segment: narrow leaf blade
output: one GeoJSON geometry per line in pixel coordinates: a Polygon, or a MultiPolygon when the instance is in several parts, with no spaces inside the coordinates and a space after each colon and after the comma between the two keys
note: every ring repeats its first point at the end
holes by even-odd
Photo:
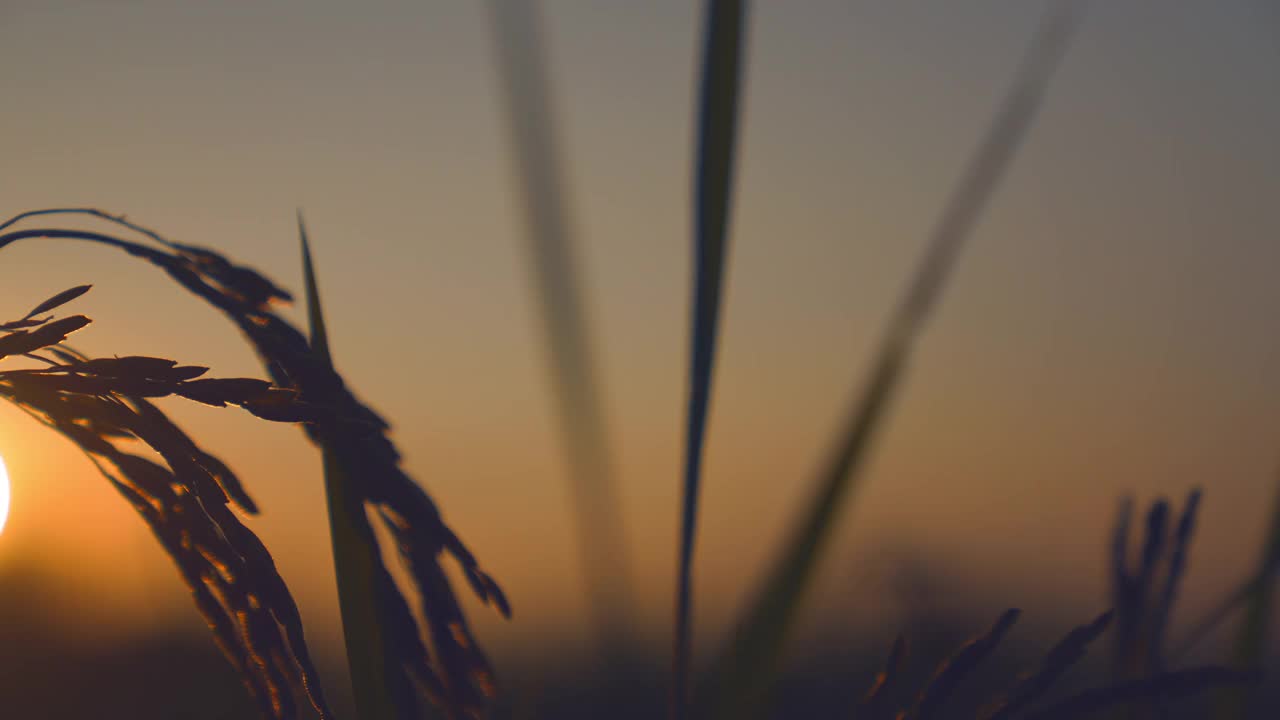
{"type": "Polygon", "coordinates": [[[613,466],[602,387],[595,360],[583,276],[574,251],[577,236],[568,174],[565,169],[556,119],[553,76],[549,69],[538,2],[488,1],[495,39],[496,61],[522,208],[529,269],[545,345],[564,450],[578,548],[586,581],[589,607],[602,657],[612,665],[621,666],[634,641],[631,634],[635,616],[630,553],[627,544],[621,498],[613,466]]]}
{"type": "Polygon", "coordinates": [[[692,642],[692,569],[707,415],[711,394],[715,351],[719,319],[737,133],[739,83],[742,72],[746,14],[746,3],[741,0],[709,0],[706,9],[706,28],[700,102],[694,212],[694,297],[684,470],[683,499],[679,550],[671,707],[674,720],[686,718],[690,681],[690,661],[692,642]]]}
{"type": "MultiPolygon", "coordinates": [[[[350,674],[360,720],[404,720],[412,716],[414,709],[402,707],[399,699],[404,695],[395,691],[398,668],[394,668],[394,656],[379,607],[383,606],[378,594],[390,590],[378,580],[381,569],[378,545],[361,500],[352,487],[352,481],[333,449],[322,440],[323,469],[340,606],[350,674]]],[[[332,359],[305,225],[300,212],[298,218],[311,345],[314,352],[332,367],[332,359]]]]}

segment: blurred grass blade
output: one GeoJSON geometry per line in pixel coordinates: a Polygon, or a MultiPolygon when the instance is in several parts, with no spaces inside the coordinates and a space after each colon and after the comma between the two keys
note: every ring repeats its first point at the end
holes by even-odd
{"type": "MultiPolygon", "coordinates": [[[[402,707],[396,698],[404,695],[393,690],[397,675],[392,665],[395,661],[388,640],[388,628],[384,626],[379,593],[388,591],[377,579],[381,568],[378,545],[362,503],[352,487],[350,478],[341,466],[332,448],[325,445],[322,449],[323,469],[340,606],[350,675],[360,720],[406,720],[414,716],[414,709],[402,707]]],[[[306,230],[300,211],[298,217],[311,347],[332,368],[332,362],[306,230]]]]}
{"type": "Polygon", "coordinates": [[[745,2],[732,0],[709,0],[706,7],[704,50],[699,105],[694,211],[694,297],[684,473],[684,488],[678,569],[671,708],[673,718],[684,718],[688,703],[692,630],[692,566],[698,506],[701,465],[714,362],[732,186],[738,118],[738,103],[746,12],[745,2]]]}
{"type": "Polygon", "coordinates": [[[1162,589],[1156,600],[1149,637],[1150,648],[1149,653],[1153,671],[1159,672],[1166,669],[1167,661],[1168,630],[1172,617],[1174,607],[1188,562],[1191,541],[1203,491],[1195,487],[1188,495],[1172,538],[1172,545],[1162,589]]]}
{"type": "Polygon", "coordinates": [[[959,254],[1031,126],[1052,76],[1078,23],[1082,4],[1074,0],[1059,0],[1046,15],[991,126],[936,225],[925,254],[890,323],[865,384],[853,404],[833,454],[821,472],[811,500],[759,592],[754,596],[718,669],[713,699],[715,717],[736,719],[762,715],[777,660],[803,594],[835,526],[838,512],[859,478],[872,442],[907,366],[913,346],[959,254]]]}
{"type": "MultiPolygon", "coordinates": [[[[1255,577],[1244,597],[1246,604],[1245,614],[1236,638],[1234,665],[1242,669],[1260,669],[1265,659],[1266,642],[1272,630],[1272,611],[1277,575],[1280,565],[1280,486],[1278,484],[1268,534],[1265,540],[1255,577]]],[[[1253,688],[1245,686],[1236,686],[1223,690],[1221,718],[1243,718],[1248,717],[1253,688]]]]}
{"type": "Polygon", "coordinates": [[[575,261],[573,225],[559,147],[537,2],[489,1],[503,100],[524,210],[531,271],[543,327],[569,473],[578,545],[585,573],[589,602],[602,650],[615,656],[631,646],[627,633],[634,618],[629,554],[595,365],[587,315],[575,261]]]}

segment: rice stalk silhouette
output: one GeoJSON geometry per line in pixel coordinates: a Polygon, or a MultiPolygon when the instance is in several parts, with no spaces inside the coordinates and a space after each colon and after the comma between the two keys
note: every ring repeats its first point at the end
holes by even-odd
{"type": "MultiPolygon", "coordinates": [[[[409,570],[425,627],[419,628],[407,603],[413,601],[395,588],[380,558],[375,578],[385,603],[379,610],[395,628],[393,683],[400,691],[399,702],[408,703],[407,689],[417,686],[450,717],[479,717],[496,688],[492,669],[471,632],[441,561],[452,558],[477,596],[509,617],[511,609],[503,593],[441,516],[432,498],[401,469],[399,452],[387,436],[388,424],[350,391],[340,375],[312,347],[302,332],[276,313],[273,305],[291,296],[262,275],[206,248],[178,243],[123,218],[90,208],[60,208],[23,213],[0,225],[0,249],[27,238],[75,240],[113,247],[156,266],[232,321],[256,350],[271,380],[193,380],[175,384],[173,375],[119,377],[121,395],[111,406],[125,406],[144,419],[154,417],[153,410],[133,405],[132,396],[149,397],[162,389],[203,402],[239,404],[259,416],[285,422],[300,422],[311,441],[330,450],[352,479],[353,502],[370,510],[394,539],[396,553],[409,570]],[[86,215],[142,236],[145,242],[94,231],[57,228],[11,229],[20,221],[53,215],[86,215]]],[[[306,653],[296,609],[265,548],[214,496],[207,509],[228,542],[237,543],[225,552],[239,556],[248,574],[231,575],[241,583],[255,577],[264,589],[228,600],[247,607],[270,601],[269,611],[241,611],[240,627],[253,627],[254,633],[219,633],[234,665],[241,669],[251,690],[263,690],[270,701],[262,706],[270,717],[291,718],[295,713],[288,680],[299,679],[316,709],[328,717],[306,653]],[[265,616],[286,623],[284,634],[271,635],[265,616]],[[298,668],[286,672],[291,656],[298,668]]],[[[181,471],[200,476],[187,482],[198,488],[209,469],[179,456],[167,457],[168,470],[118,454],[52,414],[49,421],[117,465],[114,469],[150,493],[163,493],[162,479],[181,471]]],[[[56,341],[88,321],[71,318],[32,329],[14,328],[11,348],[31,353],[33,342],[56,341]]],[[[68,371],[60,373],[33,373],[24,387],[42,384],[67,392],[103,390],[101,377],[68,371]]],[[[212,606],[203,565],[180,565],[202,610],[212,606]]],[[[147,423],[121,416],[127,431],[157,436],[158,420],[147,423]]],[[[187,537],[180,526],[154,524],[161,539],[180,543],[187,537]]],[[[149,497],[111,476],[142,513],[149,497]]],[[[44,397],[40,412],[60,410],[56,397],[44,397]]],[[[235,571],[241,566],[221,561],[213,569],[235,571]]]]}

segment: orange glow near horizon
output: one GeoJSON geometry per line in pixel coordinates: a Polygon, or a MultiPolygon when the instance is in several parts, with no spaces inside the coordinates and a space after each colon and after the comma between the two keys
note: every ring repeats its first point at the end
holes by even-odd
{"type": "Polygon", "coordinates": [[[6,467],[2,458],[0,458],[0,531],[3,531],[7,521],[10,505],[10,494],[9,479],[6,467]]]}

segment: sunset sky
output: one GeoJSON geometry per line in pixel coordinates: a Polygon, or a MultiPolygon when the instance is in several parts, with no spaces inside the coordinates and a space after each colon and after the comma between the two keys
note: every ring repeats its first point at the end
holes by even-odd
{"type": "MultiPolygon", "coordinates": [[[[809,623],[894,622],[875,600],[885,559],[909,553],[939,562],[945,586],[980,603],[1020,604],[1049,623],[1102,607],[1106,534],[1121,494],[1182,496],[1196,483],[1207,491],[1188,587],[1188,615],[1243,577],[1256,555],[1274,490],[1280,440],[1280,11],[1253,0],[1124,0],[1095,2],[1027,144],[960,263],[809,603],[809,623]]],[[[512,597],[517,619],[506,624],[475,608],[485,643],[514,652],[549,633],[585,647],[584,607],[560,452],[484,5],[470,2],[212,2],[9,0],[0,5],[0,216],[48,206],[93,206],[120,213],[182,241],[215,247],[297,289],[301,279],[293,211],[303,208],[310,227],[337,363],[355,389],[393,422],[409,468],[512,597]]],[[[993,111],[1044,5],[1023,0],[818,0],[754,4],[728,290],[711,427],[697,573],[703,650],[714,648],[800,503],[891,307],[947,194],[993,111]]],[[[660,648],[672,607],[689,289],[689,184],[698,17],[693,2],[552,1],[543,13],[581,260],[646,624],[660,648]]],[[[0,568],[43,565],[66,581],[62,602],[107,635],[172,613],[176,622],[199,623],[175,574],[141,523],[74,449],[12,408],[0,408],[0,449],[13,481],[12,517],[0,538],[0,568]]],[[[149,267],[106,249],[31,240],[0,253],[0,316],[8,320],[56,291],[90,281],[95,289],[70,307],[97,320],[76,343],[94,354],[154,354],[212,367],[218,376],[262,374],[230,324],[149,267]]],[[[339,639],[318,457],[300,432],[238,411],[172,406],[194,435],[238,469],[265,513],[252,524],[273,550],[317,640],[339,639]]]]}

